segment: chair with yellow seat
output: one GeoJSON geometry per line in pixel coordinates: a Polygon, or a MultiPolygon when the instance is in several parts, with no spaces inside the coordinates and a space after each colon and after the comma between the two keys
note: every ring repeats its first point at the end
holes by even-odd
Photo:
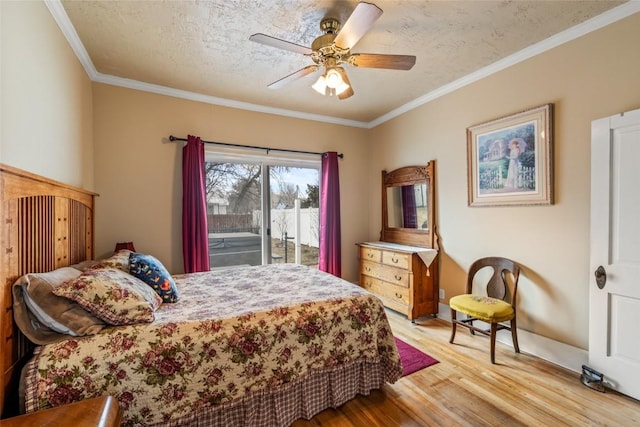
{"type": "Polygon", "coordinates": [[[495,346],[496,332],[504,329],[511,330],[514,348],[516,353],[520,352],[517,339],[516,316],[516,297],[520,266],[515,262],[506,258],[498,257],[487,257],[475,261],[471,266],[468,273],[466,294],[459,295],[451,298],[449,302],[451,310],[452,329],[450,343],[454,341],[457,325],[467,327],[473,335],[478,332],[490,337],[491,343],[491,362],[495,364],[495,346]],[[486,286],[486,295],[474,294],[472,293],[475,274],[486,267],[492,268],[493,272],[486,286]],[[489,330],[480,329],[472,324],[477,320],[491,324],[489,330]],[[512,275],[513,290],[509,296],[508,275],[512,275]],[[467,314],[467,319],[457,320],[457,312],[467,314]],[[510,321],[510,326],[500,323],[510,321]]]}

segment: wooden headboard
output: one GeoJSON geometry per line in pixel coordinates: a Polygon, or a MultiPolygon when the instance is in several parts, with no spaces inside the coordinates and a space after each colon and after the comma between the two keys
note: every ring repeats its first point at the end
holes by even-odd
{"type": "Polygon", "coordinates": [[[26,359],[31,353],[33,346],[18,330],[13,320],[11,285],[23,274],[34,272],[45,272],[94,258],[93,214],[95,193],[80,189],[9,166],[0,163],[0,282],[2,289],[0,296],[0,365],[0,417],[16,415],[18,406],[17,390],[20,370],[26,359]]]}

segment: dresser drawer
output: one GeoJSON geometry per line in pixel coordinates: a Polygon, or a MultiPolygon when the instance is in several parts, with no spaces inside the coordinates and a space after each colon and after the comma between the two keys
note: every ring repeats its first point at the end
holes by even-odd
{"type": "Polygon", "coordinates": [[[404,269],[409,269],[410,264],[411,254],[401,253],[389,251],[384,250],[386,251],[382,251],[382,263],[386,265],[404,269]]]}
{"type": "Polygon", "coordinates": [[[376,249],[365,247],[360,247],[360,259],[365,260],[367,260],[375,262],[381,262],[382,258],[382,251],[376,249]]]}
{"type": "Polygon", "coordinates": [[[360,285],[367,290],[380,296],[404,305],[409,305],[409,291],[407,288],[389,283],[377,278],[364,275],[360,275],[360,285]]]}
{"type": "Polygon", "coordinates": [[[409,271],[380,264],[363,260],[361,263],[361,274],[363,274],[389,282],[399,286],[408,287],[410,282],[410,273],[409,271]]]}

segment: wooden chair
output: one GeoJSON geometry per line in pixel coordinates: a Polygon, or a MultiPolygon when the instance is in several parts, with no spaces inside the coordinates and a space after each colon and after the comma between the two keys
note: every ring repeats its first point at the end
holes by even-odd
{"type": "Polygon", "coordinates": [[[511,330],[512,338],[515,352],[519,353],[516,324],[516,295],[520,268],[518,264],[506,258],[498,257],[487,257],[475,261],[471,266],[468,273],[466,294],[459,295],[451,298],[449,303],[451,310],[452,330],[450,344],[454,341],[457,325],[463,326],[469,329],[472,334],[478,332],[490,337],[491,343],[491,362],[495,364],[495,346],[496,332],[503,329],[511,330]],[[486,286],[486,295],[472,294],[472,286],[476,273],[486,267],[493,267],[493,273],[486,286]],[[472,324],[476,319],[490,324],[490,330],[479,329],[472,324]],[[509,293],[507,280],[508,272],[512,275],[514,288],[510,298],[507,298],[509,293]],[[457,312],[466,313],[467,319],[457,320],[457,312]],[[510,320],[510,326],[500,324],[510,320]]]}

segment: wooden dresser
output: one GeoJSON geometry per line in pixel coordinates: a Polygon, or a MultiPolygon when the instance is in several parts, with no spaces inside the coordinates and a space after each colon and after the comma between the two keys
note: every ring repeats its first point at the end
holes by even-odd
{"type": "Polygon", "coordinates": [[[392,249],[368,243],[358,243],[359,272],[359,285],[377,295],[385,306],[406,315],[412,321],[419,317],[430,315],[436,315],[438,311],[439,295],[437,254],[428,267],[414,250],[402,250],[396,247],[392,249]]]}
{"type": "Polygon", "coordinates": [[[381,178],[382,224],[379,242],[358,243],[359,275],[359,285],[380,297],[385,306],[406,315],[412,321],[421,316],[435,316],[438,312],[439,299],[438,260],[439,251],[435,211],[435,161],[433,160],[422,166],[408,166],[399,168],[389,172],[383,169],[381,178]]]}

